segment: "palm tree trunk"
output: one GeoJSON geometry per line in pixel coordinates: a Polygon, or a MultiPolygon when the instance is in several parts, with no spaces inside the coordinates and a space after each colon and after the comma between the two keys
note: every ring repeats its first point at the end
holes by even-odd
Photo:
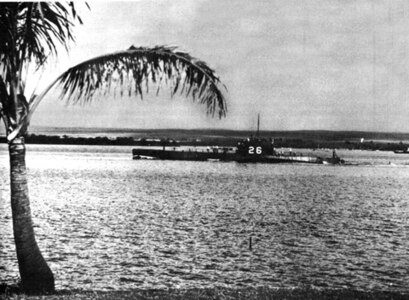
{"type": "Polygon", "coordinates": [[[49,267],[43,257],[36,242],[33,227],[28,193],[27,178],[25,160],[25,149],[24,138],[16,138],[9,144],[10,166],[11,202],[13,221],[13,229],[22,287],[26,293],[48,293],[54,291],[54,277],[49,267]]]}

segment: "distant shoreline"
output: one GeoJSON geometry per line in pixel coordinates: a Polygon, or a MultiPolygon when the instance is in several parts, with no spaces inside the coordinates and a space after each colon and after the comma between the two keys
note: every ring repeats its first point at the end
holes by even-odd
{"type": "MultiPolygon", "coordinates": [[[[166,137],[173,136],[174,138],[181,137],[217,136],[220,137],[235,137],[244,138],[255,134],[254,130],[215,129],[168,129],[164,128],[160,129],[142,129],[120,128],[98,128],[54,127],[31,126],[28,134],[43,135],[62,135],[87,137],[92,136],[107,136],[146,137],[166,137]]],[[[357,140],[363,138],[366,140],[372,140],[376,141],[380,140],[409,142],[409,133],[399,132],[385,132],[363,131],[355,131],[345,130],[341,131],[325,130],[260,130],[260,136],[267,137],[301,138],[310,139],[337,140],[357,140]]],[[[4,131],[1,127],[0,136],[4,136],[4,131]]]]}
{"type": "MultiPolygon", "coordinates": [[[[78,129],[66,134],[58,131],[44,133],[31,133],[26,136],[26,144],[35,144],[74,145],[126,146],[211,146],[234,147],[240,141],[256,134],[250,131],[216,130],[207,129],[199,130],[183,130],[171,129],[149,130],[109,130],[105,132],[101,130],[94,131],[90,129],[83,132],[78,129]]],[[[409,149],[409,134],[397,133],[356,132],[342,131],[260,131],[259,136],[271,141],[276,148],[282,147],[312,149],[351,149],[389,151],[403,151],[409,149]]],[[[0,142],[7,143],[6,138],[2,135],[0,142]]]]}

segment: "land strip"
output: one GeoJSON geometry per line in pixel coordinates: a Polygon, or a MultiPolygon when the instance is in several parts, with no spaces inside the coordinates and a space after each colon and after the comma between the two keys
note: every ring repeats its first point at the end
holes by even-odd
{"type": "MultiPolygon", "coordinates": [[[[137,130],[127,129],[81,129],[55,128],[53,129],[37,129],[27,135],[26,140],[27,144],[56,144],[79,145],[102,145],[133,146],[209,146],[213,145],[224,146],[235,146],[241,140],[257,135],[257,133],[249,131],[198,129],[194,130],[168,129],[137,130]]],[[[321,148],[334,149],[352,149],[391,151],[403,151],[409,149],[409,134],[403,133],[390,133],[347,131],[259,131],[258,137],[268,139],[276,148],[283,147],[317,149],[321,148]]],[[[6,143],[6,137],[0,137],[0,142],[6,143]]]]}

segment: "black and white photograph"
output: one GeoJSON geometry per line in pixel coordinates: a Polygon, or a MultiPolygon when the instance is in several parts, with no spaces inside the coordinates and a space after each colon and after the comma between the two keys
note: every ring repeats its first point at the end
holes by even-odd
{"type": "Polygon", "coordinates": [[[305,299],[409,299],[409,1],[403,0],[170,0],[92,1],[0,2],[0,299],[170,299],[204,300],[305,299]]]}

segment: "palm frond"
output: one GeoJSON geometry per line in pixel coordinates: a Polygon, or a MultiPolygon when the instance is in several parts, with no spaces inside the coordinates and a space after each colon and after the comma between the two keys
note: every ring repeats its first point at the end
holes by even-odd
{"type": "Polygon", "coordinates": [[[20,71],[25,63],[34,61],[38,67],[42,66],[51,54],[57,55],[57,44],[62,44],[67,50],[69,42],[74,40],[72,33],[75,21],[82,22],[76,11],[74,4],[70,2],[63,4],[59,2],[8,2],[0,5],[0,27],[2,34],[2,39],[0,39],[0,52],[7,61],[2,62],[12,67],[14,72],[20,71]]]}
{"type": "Polygon", "coordinates": [[[65,97],[74,102],[87,102],[93,99],[97,91],[108,92],[112,85],[120,86],[121,96],[125,90],[128,94],[143,95],[143,83],[147,86],[150,82],[158,85],[158,91],[164,79],[172,87],[171,93],[172,97],[179,90],[184,94],[207,106],[207,113],[213,116],[217,113],[220,118],[225,116],[227,110],[226,101],[221,87],[227,90],[213,71],[205,62],[195,59],[187,53],[178,51],[173,47],[158,46],[151,48],[141,47],[137,48],[133,46],[127,50],[97,57],[79,64],[67,70],[54,81],[40,94],[30,99],[29,112],[15,130],[6,137],[9,141],[15,138],[24,127],[28,126],[32,115],[39,104],[48,92],[57,85],[62,85],[61,97],[65,97]]]}
{"type": "MultiPolygon", "coordinates": [[[[21,113],[26,111],[26,102],[18,99],[18,95],[24,95],[25,81],[23,71],[29,64],[34,62],[37,69],[43,66],[50,54],[57,55],[57,44],[61,44],[68,50],[68,43],[74,40],[72,33],[72,29],[75,21],[82,22],[76,11],[73,3],[48,2],[5,2],[0,5],[0,31],[2,35],[0,42],[0,74],[4,81],[8,96],[8,105],[7,116],[11,125],[15,126],[21,122],[20,118],[28,119],[21,113]]],[[[7,101],[4,99],[0,99],[0,101],[7,101]]]]}
{"type": "Polygon", "coordinates": [[[207,106],[207,113],[213,116],[217,113],[220,118],[224,117],[227,111],[226,101],[221,87],[227,90],[211,68],[204,62],[196,59],[187,53],[178,51],[173,47],[158,46],[151,48],[141,47],[137,48],[133,46],[127,50],[97,57],[79,64],[69,69],[61,75],[40,94],[30,99],[29,112],[15,130],[6,137],[9,141],[17,137],[23,127],[28,126],[32,115],[39,104],[48,92],[57,85],[62,85],[61,98],[66,97],[75,103],[92,101],[97,91],[108,92],[112,85],[120,86],[122,96],[124,91],[142,97],[143,93],[143,84],[147,85],[151,82],[158,85],[158,92],[163,80],[172,86],[171,92],[172,96],[178,91],[207,106]]]}
{"type": "Polygon", "coordinates": [[[22,56],[21,59],[27,59],[34,58],[38,65],[42,65],[50,54],[57,55],[57,50],[56,43],[62,44],[67,50],[69,41],[74,41],[72,30],[75,20],[82,22],[77,14],[73,3],[63,4],[59,2],[39,2],[35,3],[27,2],[20,3],[18,18],[20,18],[18,29],[21,32],[17,35],[22,39],[18,43],[21,47],[20,52],[22,56]]]}
{"type": "Polygon", "coordinates": [[[91,59],[69,69],[59,77],[62,87],[62,96],[67,96],[72,102],[87,102],[93,99],[97,91],[108,91],[113,86],[119,87],[121,94],[126,91],[130,94],[142,97],[144,92],[149,92],[148,84],[154,84],[160,87],[164,79],[171,88],[171,97],[179,91],[187,96],[191,96],[194,100],[206,105],[208,114],[213,116],[217,113],[220,118],[226,115],[226,102],[221,87],[226,89],[214,72],[206,63],[194,58],[187,53],[179,51],[172,47],[158,46],[151,48],[132,46],[127,50],[106,55],[91,59]]]}

